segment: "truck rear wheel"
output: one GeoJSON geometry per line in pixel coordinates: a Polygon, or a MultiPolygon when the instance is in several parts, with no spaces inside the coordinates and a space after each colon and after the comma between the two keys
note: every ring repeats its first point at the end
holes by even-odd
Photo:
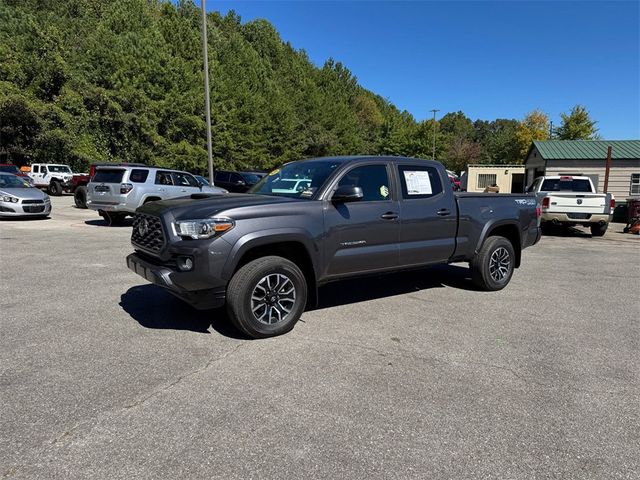
{"type": "Polygon", "coordinates": [[[48,191],[49,195],[54,196],[58,196],[62,195],[62,190],[63,192],[62,186],[60,182],[54,180],[49,184],[48,191]]]}
{"type": "Polygon", "coordinates": [[[87,208],[86,201],[86,187],[84,186],[80,186],[78,187],[77,187],[74,193],[74,199],[76,207],[81,209],[85,209],[87,208]]]}
{"type": "Polygon", "coordinates": [[[594,224],[590,225],[591,234],[595,237],[599,237],[604,236],[606,231],[607,231],[608,225],[607,223],[603,224],[594,224]]]}
{"type": "Polygon", "coordinates": [[[305,309],[307,297],[307,285],[303,272],[292,262],[279,256],[266,256],[247,263],[234,274],[227,288],[227,310],[231,321],[241,331],[253,338],[264,338],[283,334],[291,330],[299,319],[305,309]]]}
{"type": "Polygon", "coordinates": [[[501,236],[492,236],[486,239],[482,247],[470,263],[473,283],[478,287],[484,290],[491,291],[495,291],[500,290],[508,284],[512,276],[515,266],[515,254],[513,246],[509,240],[501,236]]]}

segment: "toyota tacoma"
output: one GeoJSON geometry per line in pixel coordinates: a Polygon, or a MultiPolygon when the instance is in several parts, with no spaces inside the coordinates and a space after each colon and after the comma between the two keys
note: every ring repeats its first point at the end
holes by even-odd
{"type": "Polygon", "coordinates": [[[238,329],[253,338],[275,336],[291,330],[305,309],[316,305],[319,285],[352,276],[384,273],[442,263],[469,262],[473,281],[480,289],[495,291],[505,287],[520,264],[522,250],[537,243],[540,238],[539,208],[534,195],[453,193],[445,167],[435,161],[394,157],[361,156],[312,159],[289,163],[267,175],[246,194],[209,195],[205,194],[148,203],[138,208],[134,217],[131,241],[135,251],[127,257],[127,267],[149,281],[161,286],[198,309],[216,308],[226,304],[230,319],[238,329]],[[304,180],[298,190],[282,189],[282,181],[304,180]]]}

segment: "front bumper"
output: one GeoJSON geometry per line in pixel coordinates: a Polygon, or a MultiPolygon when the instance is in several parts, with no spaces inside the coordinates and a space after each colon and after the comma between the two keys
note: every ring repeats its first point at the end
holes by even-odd
{"type": "Polygon", "coordinates": [[[576,214],[569,212],[545,212],[543,211],[541,215],[541,221],[545,222],[588,225],[591,224],[608,223],[612,220],[612,215],[602,214],[587,214],[588,218],[579,218],[576,214]]]}
{"type": "Polygon", "coordinates": [[[50,201],[45,201],[44,203],[24,204],[21,202],[16,203],[0,201],[0,217],[33,217],[48,216],[51,212],[51,205],[50,201]]]}
{"type": "Polygon", "coordinates": [[[153,263],[143,258],[138,253],[134,253],[127,256],[127,264],[128,268],[148,281],[164,288],[177,297],[193,306],[196,309],[203,310],[221,307],[225,302],[226,292],[226,288],[222,287],[200,290],[188,290],[179,284],[179,277],[189,274],[191,272],[180,272],[171,268],[153,263]]]}

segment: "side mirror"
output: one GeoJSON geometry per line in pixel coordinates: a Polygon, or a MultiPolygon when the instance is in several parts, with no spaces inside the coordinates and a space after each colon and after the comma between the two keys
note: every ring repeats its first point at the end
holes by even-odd
{"type": "Polygon", "coordinates": [[[351,202],[361,200],[364,195],[361,187],[353,186],[341,186],[336,190],[331,198],[332,202],[339,203],[351,202]]]}

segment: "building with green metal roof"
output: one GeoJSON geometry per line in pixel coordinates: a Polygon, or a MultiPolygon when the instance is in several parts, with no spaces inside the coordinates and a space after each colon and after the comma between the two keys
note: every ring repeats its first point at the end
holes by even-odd
{"type": "Polygon", "coordinates": [[[525,160],[526,178],[527,185],[531,184],[536,177],[546,175],[582,175],[589,176],[597,187],[599,192],[603,192],[604,186],[607,154],[608,146],[612,147],[612,158],[608,184],[608,193],[612,193],[618,202],[623,202],[630,197],[640,196],[640,140],[547,140],[545,141],[533,141],[529,149],[525,160]]]}

